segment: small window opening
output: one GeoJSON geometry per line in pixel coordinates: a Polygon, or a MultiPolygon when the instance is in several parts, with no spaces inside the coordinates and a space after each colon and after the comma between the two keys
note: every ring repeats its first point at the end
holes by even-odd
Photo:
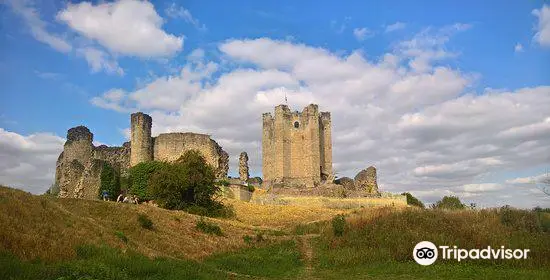
{"type": "Polygon", "coordinates": [[[299,128],[299,123],[297,120],[295,123],[294,121],[294,126],[295,128],[299,128]]]}

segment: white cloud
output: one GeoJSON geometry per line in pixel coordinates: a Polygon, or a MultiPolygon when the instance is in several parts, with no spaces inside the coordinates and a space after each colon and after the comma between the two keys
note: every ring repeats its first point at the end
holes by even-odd
{"type": "Polygon", "coordinates": [[[402,22],[396,22],[393,24],[387,25],[385,29],[386,34],[387,33],[403,29],[406,27],[406,24],[402,22]]]}
{"type": "Polygon", "coordinates": [[[517,43],[514,48],[514,50],[516,53],[521,52],[523,52],[524,51],[523,46],[522,44],[518,43],[517,43]]]}
{"type": "Polygon", "coordinates": [[[76,50],[78,54],[83,56],[86,60],[94,73],[103,70],[107,73],[115,73],[119,75],[124,75],[124,72],[122,68],[120,68],[116,60],[112,59],[108,54],[98,49],[91,47],[87,47],[83,48],[80,48],[76,50]]]}
{"type": "Polygon", "coordinates": [[[150,2],[134,0],[120,0],[115,2],[94,5],[88,2],[83,2],[76,4],[69,3],[66,9],[59,12],[57,16],[58,20],[65,22],[69,27],[88,38],[94,40],[112,52],[117,54],[149,58],[150,57],[159,57],[170,56],[180,51],[183,46],[183,36],[178,37],[162,30],[163,19],[159,16],[150,2]]]}
{"type": "Polygon", "coordinates": [[[12,9],[15,13],[19,15],[30,30],[33,37],[37,40],[48,45],[58,51],[66,53],[72,51],[72,46],[66,39],[59,35],[47,31],[48,24],[41,19],[38,10],[34,7],[34,3],[29,0],[6,0],[6,2],[12,9]]]}
{"type": "Polygon", "coordinates": [[[47,133],[37,133],[26,136],[5,130],[0,127],[0,183],[8,186],[17,187],[36,194],[45,192],[54,182],[55,166],[56,161],[63,148],[64,139],[55,135],[47,133]]]}
{"type": "Polygon", "coordinates": [[[200,23],[199,20],[194,17],[193,16],[190,11],[182,7],[177,5],[173,2],[165,11],[166,15],[170,17],[175,19],[180,18],[187,22],[187,23],[191,24],[196,28],[200,30],[204,31],[207,29],[205,25],[200,23]]]}
{"type": "Polygon", "coordinates": [[[383,190],[396,192],[409,191],[428,202],[438,200],[444,193],[457,195],[469,202],[475,202],[484,206],[510,204],[522,207],[548,204],[548,196],[527,186],[518,188],[504,182],[488,182],[483,179],[498,172],[519,170],[532,168],[548,162],[547,152],[550,148],[550,85],[512,90],[471,92],[476,75],[434,63],[443,57],[451,59],[459,54],[450,55],[446,45],[453,33],[469,28],[467,25],[458,24],[444,28],[425,30],[411,39],[397,44],[393,50],[374,61],[359,51],[343,56],[322,48],[264,38],[249,40],[230,40],[222,43],[218,48],[224,55],[219,59],[232,65],[229,71],[217,66],[222,62],[206,61],[200,50],[182,69],[180,75],[160,77],[132,91],[124,92],[120,104],[127,101],[138,109],[150,112],[153,118],[153,134],[170,131],[191,131],[211,134],[231,155],[231,172],[236,171],[236,157],[243,149],[249,153],[252,175],[261,173],[261,113],[272,111],[274,106],[284,102],[285,93],[293,110],[299,110],[309,103],[318,103],[321,110],[331,111],[333,120],[333,146],[334,168],[340,176],[352,177],[360,170],[372,164],[377,166],[383,190]],[[426,60],[421,72],[412,61],[424,53],[434,54],[440,51],[444,53],[426,60]],[[175,102],[161,102],[165,98],[175,102]]]}
{"type": "Polygon", "coordinates": [[[375,33],[371,30],[365,27],[361,28],[356,28],[353,30],[353,34],[355,38],[359,41],[363,41],[368,38],[373,37],[375,33]]]}
{"type": "Polygon", "coordinates": [[[546,47],[550,47],[550,6],[545,4],[539,9],[532,10],[532,14],[538,18],[538,23],[536,29],[536,33],[533,39],[542,46],[546,47]]]}

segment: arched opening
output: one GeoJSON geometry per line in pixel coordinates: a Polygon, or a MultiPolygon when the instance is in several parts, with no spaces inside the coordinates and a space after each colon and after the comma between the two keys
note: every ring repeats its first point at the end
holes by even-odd
{"type": "Polygon", "coordinates": [[[299,128],[299,122],[297,121],[294,122],[294,127],[297,128],[299,128]]]}

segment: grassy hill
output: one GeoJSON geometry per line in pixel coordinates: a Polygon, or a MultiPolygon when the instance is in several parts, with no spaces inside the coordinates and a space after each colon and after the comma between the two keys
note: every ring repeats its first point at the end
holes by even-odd
{"type": "Polygon", "coordinates": [[[351,210],[339,210],[315,207],[268,205],[264,206],[232,200],[225,201],[235,209],[236,217],[229,219],[205,219],[207,225],[220,227],[222,235],[210,234],[196,228],[200,217],[180,211],[170,211],[150,206],[38,196],[0,186],[0,279],[271,279],[276,278],[299,279],[425,279],[444,278],[467,279],[476,278],[499,279],[550,279],[550,236],[548,224],[550,213],[514,210],[450,211],[382,207],[351,210]],[[412,261],[412,249],[416,243],[426,239],[437,244],[457,245],[463,248],[483,248],[488,245],[532,249],[528,260],[478,261],[439,261],[425,268],[412,261]],[[341,236],[337,235],[332,220],[338,214],[346,215],[341,236]],[[143,228],[139,220],[140,215],[152,220],[152,229],[143,228]]]}

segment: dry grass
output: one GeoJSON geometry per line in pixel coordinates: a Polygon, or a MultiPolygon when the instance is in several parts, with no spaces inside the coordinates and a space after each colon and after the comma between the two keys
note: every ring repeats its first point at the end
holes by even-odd
{"type": "Polygon", "coordinates": [[[245,225],[282,230],[288,230],[300,224],[313,222],[323,220],[327,220],[338,214],[348,213],[352,210],[336,209],[331,209],[318,205],[306,206],[284,205],[262,205],[235,200],[226,200],[227,203],[233,206],[237,215],[237,219],[245,225]]]}
{"type": "Polygon", "coordinates": [[[111,247],[135,250],[149,257],[161,256],[179,258],[201,259],[214,253],[234,250],[245,245],[242,236],[254,233],[251,229],[223,220],[214,220],[222,229],[224,236],[214,236],[200,232],[194,227],[199,217],[180,211],[171,211],[145,205],[118,204],[114,202],[92,201],[77,199],[60,199],[42,196],[35,196],[25,192],[0,186],[0,245],[0,249],[9,251],[26,260],[38,258],[45,260],[69,259],[75,256],[74,247],[84,244],[106,244],[111,247]],[[144,213],[154,222],[155,231],[143,229],[138,222],[138,215],[144,213]],[[114,234],[121,231],[129,240],[127,244],[114,234]]]}

